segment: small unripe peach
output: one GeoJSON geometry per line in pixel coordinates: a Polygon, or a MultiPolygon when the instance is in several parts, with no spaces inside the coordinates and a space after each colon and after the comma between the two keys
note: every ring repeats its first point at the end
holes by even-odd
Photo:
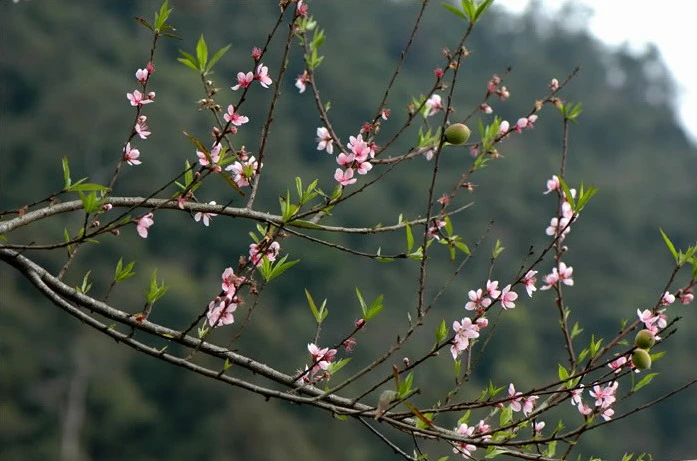
{"type": "Polygon", "coordinates": [[[444,132],[446,141],[451,144],[456,145],[460,145],[465,143],[469,138],[471,133],[469,128],[465,125],[461,123],[458,123],[448,126],[444,132]]]}
{"type": "Polygon", "coordinates": [[[635,338],[635,345],[639,348],[644,349],[648,349],[652,347],[655,343],[655,335],[650,330],[644,329],[638,332],[635,338]]]}
{"type": "Polygon", "coordinates": [[[650,369],[652,361],[650,356],[648,352],[644,349],[635,349],[632,355],[632,362],[637,370],[641,370],[650,369]]]}

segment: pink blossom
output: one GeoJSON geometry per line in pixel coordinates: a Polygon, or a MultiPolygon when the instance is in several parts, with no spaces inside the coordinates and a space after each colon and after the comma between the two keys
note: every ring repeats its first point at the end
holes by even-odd
{"type": "Polygon", "coordinates": [[[480,110],[481,111],[486,114],[490,114],[493,113],[493,109],[487,104],[486,103],[482,103],[479,108],[480,110]]]}
{"type": "Polygon", "coordinates": [[[669,305],[675,302],[675,298],[676,297],[668,292],[665,292],[662,297],[660,303],[663,306],[669,305]]]}
{"type": "Polygon", "coordinates": [[[508,121],[504,120],[500,123],[499,128],[499,134],[505,134],[509,131],[510,125],[508,121]]]}
{"type": "Polygon", "coordinates": [[[154,92],[151,92],[153,95],[152,99],[148,93],[148,96],[143,95],[140,91],[136,90],[132,93],[127,93],[127,97],[129,100],[132,106],[136,106],[148,104],[153,102],[154,96],[154,92]]]}
{"type": "Polygon", "coordinates": [[[313,374],[320,370],[327,370],[331,362],[334,358],[337,352],[336,349],[323,348],[321,349],[313,343],[309,343],[307,347],[314,362],[313,369],[313,374]]]}
{"type": "Polygon", "coordinates": [[[429,110],[427,116],[433,116],[439,111],[443,109],[442,100],[441,96],[437,94],[433,94],[425,103],[425,107],[429,110]]]}
{"type": "Polygon", "coordinates": [[[608,364],[609,367],[614,370],[615,374],[621,372],[622,367],[627,364],[627,359],[625,356],[621,356],[616,359],[608,364]]]}
{"type": "Polygon", "coordinates": [[[477,291],[471,290],[467,293],[470,300],[465,306],[465,310],[472,310],[485,308],[489,306],[492,301],[487,297],[483,293],[482,289],[475,290],[477,291]]]}
{"type": "Polygon", "coordinates": [[[258,163],[254,156],[250,156],[246,161],[236,161],[232,164],[225,167],[226,171],[232,171],[233,175],[234,175],[233,180],[239,187],[249,186],[250,182],[264,165],[258,163]]]}
{"type": "Polygon", "coordinates": [[[437,198],[438,203],[439,203],[444,206],[448,205],[450,203],[451,199],[450,195],[446,193],[444,193],[438,200],[437,198]]]}
{"type": "Polygon", "coordinates": [[[257,66],[255,78],[259,81],[262,87],[267,88],[272,84],[272,80],[268,75],[268,67],[263,65],[263,63],[261,63],[257,66]]]}
{"type": "Polygon", "coordinates": [[[351,153],[347,154],[342,152],[337,156],[336,161],[338,164],[344,167],[348,167],[352,165],[355,159],[355,155],[351,153]]]}
{"type": "Polygon", "coordinates": [[[446,222],[442,220],[436,220],[434,225],[430,226],[427,231],[427,234],[428,238],[435,238],[436,240],[440,240],[439,231],[442,228],[446,226],[446,222]]]}
{"type": "Polygon", "coordinates": [[[658,318],[656,324],[657,327],[662,329],[666,328],[667,324],[667,316],[665,313],[665,309],[663,309],[658,311],[657,316],[658,318]]]}
{"type": "Polygon", "coordinates": [[[252,72],[243,73],[242,71],[237,74],[237,85],[230,88],[234,91],[236,91],[241,88],[247,88],[254,80],[254,76],[252,72]]]}
{"type": "Polygon", "coordinates": [[[678,293],[678,297],[683,305],[686,305],[691,303],[694,299],[694,295],[690,289],[686,289],[688,290],[679,290],[678,293]]]}
{"type": "Polygon", "coordinates": [[[147,69],[138,69],[135,75],[137,79],[141,84],[145,84],[148,79],[149,75],[149,73],[147,69]]]}
{"type": "Polygon", "coordinates": [[[561,241],[567,236],[571,229],[570,223],[570,219],[565,217],[559,218],[555,217],[550,220],[550,224],[545,231],[546,235],[558,237],[561,241]]]}
{"type": "Polygon", "coordinates": [[[235,112],[233,105],[229,105],[227,109],[227,113],[224,115],[224,119],[229,122],[236,126],[240,126],[248,122],[249,118],[245,116],[239,115],[241,114],[235,112]]]}
{"type": "Polygon", "coordinates": [[[527,416],[532,412],[534,408],[534,404],[537,399],[539,399],[539,396],[533,395],[532,395],[523,399],[522,409],[525,416],[527,416]]]}
{"type": "Polygon", "coordinates": [[[219,143],[216,143],[211,149],[209,153],[210,158],[212,161],[211,163],[205,153],[197,150],[196,152],[199,162],[202,166],[206,166],[214,172],[218,173],[223,169],[217,164],[220,160],[220,155],[222,147],[219,143]]]}
{"type": "Polygon", "coordinates": [[[556,91],[559,87],[559,83],[557,79],[555,78],[553,78],[550,83],[549,86],[549,87],[552,91],[556,91]]]}
{"type": "Polygon", "coordinates": [[[510,93],[504,85],[503,87],[496,91],[496,92],[499,97],[500,101],[504,101],[510,97],[510,93]]]}
{"type": "Polygon", "coordinates": [[[306,69],[305,71],[296,78],[295,86],[296,86],[301,94],[305,92],[306,88],[306,84],[310,82],[309,75],[306,69]]]}
{"type": "Polygon", "coordinates": [[[572,390],[571,393],[571,397],[570,401],[572,405],[580,405],[582,402],[582,395],[584,388],[585,387],[581,384],[578,388],[572,390]]]}
{"type": "Polygon", "coordinates": [[[254,46],[251,53],[251,57],[256,61],[257,61],[261,58],[262,52],[263,51],[259,48],[255,46],[255,48],[254,46]]]}
{"type": "Polygon", "coordinates": [[[515,304],[514,301],[518,298],[518,294],[512,291],[511,290],[511,286],[509,283],[501,292],[501,296],[500,300],[502,308],[505,309],[515,308],[515,304]]]}
{"type": "Polygon", "coordinates": [[[373,168],[373,164],[368,161],[364,161],[366,162],[358,163],[356,166],[356,170],[359,174],[364,175],[373,168]]]}
{"type": "Polygon", "coordinates": [[[590,415],[593,411],[592,408],[585,404],[581,403],[579,403],[577,407],[579,412],[583,415],[586,416],[590,415]]]}
{"type": "Polygon", "coordinates": [[[382,109],[380,114],[381,118],[385,121],[387,121],[391,113],[391,110],[386,108],[385,108],[383,109],[382,109]]]}
{"type": "Polygon", "coordinates": [[[654,316],[653,312],[647,308],[643,311],[637,308],[637,314],[640,321],[644,323],[645,327],[648,329],[652,329],[654,323],[658,320],[658,316],[654,316]]]}
{"type": "Polygon", "coordinates": [[[275,241],[266,246],[266,248],[263,254],[260,252],[261,244],[254,243],[250,244],[250,249],[249,251],[250,259],[254,264],[258,264],[264,256],[270,262],[275,261],[277,257],[280,252],[280,244],[275,241]]]}
{"type": "Polygon", "coordinates": [[[240,276],[235,275],[232,267],[229,267],[224,270],[221,277],[222,279],[221,287],[224,292],[228,295],[234,295],[239,287],[246,281],[246,277],[240,276]]]}
{"type": "Polygon", "coordinates": [[[354,183],[358,180],[355,178],[353,178],[354,172],[352,168],[347,168],[344,172],[339,168],[337,168],[334,176],[335,180],[339,182],[342,186],[346,186],[354,183]]]}
{"type": "Polygon", "coordinates": [[[145,140],[151,133],[147,124],[146,123],[147,117],[143,115],[138,117],[138,120],[134,128],[135,133],[142,139],[145,140]]]}
{"type": "Polygon", "coordinates": [[[109,203],[105,203],[107,204],[102,205],[102,207],[101,207],[103,211],[110,211],[113,207],[113,205],[109,203]]]}
{"type": "Polygon", "coordinates": [[[558,176],[554,175],[553,175],[551,179],[546,182],[547,190],[543,193],[546,194],[556,190],[560,190],[560,181],[558,176]]]}
{"type": "Polygon", "coordinates": [[[234,319],[233,314],[239,305],[226,297],[223,299],[217,298],[209,304],[207,314],[206,314],[208,322],[211,327],[217,327],[234,323],[234,319]]]}
{"type": "Polygon", "coordinates": [[[568,268],[564,262],[560,262],[558,271],[559,273],[559,278],[565,285],[569,286],[573,286],[574,282],[572,278],[573,272],[573,268],[569,265],[568,268]]]}
{"type": "Polygon", "coordinates": [[[486,286],[486,291],[488,296],[495,299],[496,297],[497,299],[500,294],[500,290],[498,290],[498,281],[493,281],[488,280],[486,286]]]}
{"type": "Polygon", "coordinates": [[[470,339],[475,339],[479,337],[479,331],[480,327],[477,323],[473,323],[470,318],[463,318],[461,322],[455,321],[453,323],[453,330],[455,331],[455,335],[453,343],[450,348],[453,359],[456,359],[460,354],[462,352],[468,348],[470,339]]]}
{"type": "Polygon", "coordinates": [[[492,434],[488,434],[491,430],[491,426],[487,424],[484,420],[480,420],[476,427],[475,427],[477,435],[483,440],[488,440],[492,438],[492,434]]]}
{"type": "Polygon", "coordinates": [[[443,77],[444,73],[442,69],[443,68],[438,68],[434,69],[434,75],[439,79],[443,77]]]}
{"type": "Polygon", "coordinates": [[[480,329],[488,326],[488,319],[484,317],[479,317],[475,322],[476,324],[480,329]]]}
{"type": "Polygon", "coordinates": [[[609,421],[614,414],[614,410],[612,408],[608,407],[606,408],[604,408],[600,414],[600,415],[605,421],[609,421]]]}
{"type": "Polygon", "coordinates": [[[618,387],[618,381],[614,381],[607,386],[603,387],[599,385],[594,385],[592,391],[590,391],[590,395],[595,398],[596,398],[595,405],[603,408],[607,408],[613,404],[616,400],[615,393],[618,387]]]}
{"type": "Polygon", "coordinates": [[[316,132],[317,134],[317,139],[316,139],[318,143],[317,150],[321,150],[326,149],[328,154],[333,154],[333,140],[327,128],[325,127],[318,127],[316,132]]]}
{"type": "MultiPolygon", "coordinates": [[[[464,442],[458,442],[453,448],[453,453],[457,454],[461,454],[465,459],[472,459],[471,453],[476,450],[477,446],[464,442]]],[[[463,423],[458,426],[455,431],[457,434],[467,436],[472,436],[474,432],[475,428],[474,426],[471,427],[463,423]]]]}
{"type": "MultiPolygon", "coordinates": [[[[218,215],[216,213],[206,212],[197,212],[194,216],[195,221],[197,222],[202,221],[204,225],[204,226],[208,227],[210,223],[211,218],[218,215]]],[[[208,203],[211,205],[216,205],[216,201],[212,201],[208,203]]]]}
{"type": "Polygon", "coordinates": [[[520,133],[523,129],[527,127],[528,123],[528,119],[526,118],[519,118],[515,125],[514,130],[520,133]]]}
{"type": "Polygon", "coordinates": [[[538,421],[540,422],[535,422],[533,429],[534,434],[539,435],[545,426],[547,424],[543,421],[538,421]]]}
{"type": "Polygon", "coordinates": [[[148,228],[154,224],[153,213],[148,213],[143,216],[139,218],[136,225],[138,234],[143,238],[148,238],[148,228]]]}
{"type": "Polygon", "coordinates": [[[296,15],[299,16],[305,16],[308,14],[309,6],[305,4],[303,0],[298,0],[297,4],[296,5],[296,15]]]}
{"type": "Polygon", "coordinates": [[[534,114],[531,115],[527,117],[527,129],[531,129],[534,128],[534,123],[537,121],[538,117],[538,116],[534,114]]]}
{"type": "Polygon", "coordinates": [[[522,407],[521,400],[522,402],[522,397],[517,397],[523,394],[520,392],[516,392],[515,388],[513,383],[509,383],[508,392],[509,398],[513,398],[509,400],[510,408],[515,412],[521,411],[522,407]]]}
{"type": "Polygon", "coordinates": [[[138,159],[140,155],[139,150],[135,148],[131,148],[130,141],[124,148],[123,162],[124,161],[131,165],[139,165],[142,163],[138,159]]]}
{"type": "Polygon", "coordinates": [[[348,147],[355,156],[355,160],[359,162],[365,162],[370,156],[370,158],[374,157],[374,152],[371,148],[363,139],[362,135],[360,133],[357,137],[350,136],[349,139],[348,147]]]}
{"type": "Polygon", "coordinates": [[[532,297],[532,293],[537,290],[535,284],[537,280],[535,276],[539,271],[529,270],[524,277],[522,281],[523,281],[526,290],[529,297],[532,297]]]}

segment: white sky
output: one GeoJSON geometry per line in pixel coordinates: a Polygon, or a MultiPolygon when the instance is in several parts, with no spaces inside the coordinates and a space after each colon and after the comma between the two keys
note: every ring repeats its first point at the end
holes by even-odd
{"type": "MultiPolygon", "coordinates": [[[[697,2],[686,0],[573,0],[589,7],[595,12],[589,22],[592,33],[606,43],[612,45],[629,43],[632,48],[639,47],[651,42],[657,45],[664,61],[678,83],[679,107],[679,118],[694,142],[697,142],[697,61],[697,26],[695,22],[697,11],[697,2]]],[[[495,0],[495,4],[516,12],[522,12],[531,0],[495,0]]],[[[557,11],[564,2],[563,0],[542,0],[542,4],[551,11],[557,11]]]]}

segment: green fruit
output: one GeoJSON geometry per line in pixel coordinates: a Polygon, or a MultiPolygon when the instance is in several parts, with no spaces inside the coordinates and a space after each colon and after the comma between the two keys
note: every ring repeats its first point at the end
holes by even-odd
{"type": "Polygon", "coordinates": [[[461,123],[458,123],[448,126],[444,132],[446,141],[451,144],[456,145],[460,145],[465,143],[469,138],[471,133],[469,128],[465,125],[461,123]]]}
{"type": "Polygon", "coordinates": [[[637,333],[635,340],[635,345],[639,348],[644,349],[648,349],[652,347],[655,343],[655,336],[650,330],[644,329],[637,333]]]}
{"type": "Polygon", "coordinates": [[[636,349],[632,355],[632,362],[637,370],[643,370],[651,368],[651,358],[648,352],[644,349],[636,349]]]}

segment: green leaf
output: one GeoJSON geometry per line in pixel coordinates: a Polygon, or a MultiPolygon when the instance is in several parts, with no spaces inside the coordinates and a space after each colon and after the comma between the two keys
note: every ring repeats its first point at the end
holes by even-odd
{"type": "Polygon", "coordinates": [[[455,247],[459,249],[464,253],[469,256],[471,256],[471,252],[467,245],[463,242],[459,241],[455,241],[453,242],[452,242],[455,247]]]}
{"type": "Polygon", "coordinates": [[[114,282],[120,282],[129,279],[136,274],[132,270],[136,261],[132,261],[123,268],[123,262],[121,257],[117,264],[114,277],[114,282]]]}
{"type": "Polygon", "coordinates": [[[503,408],[499,417],[499,425],[501,426],[505,426],[509,424],[512,420],[512,410],[510,406],[511,405],[503,407],[503,408]]]}
{"type": "Polygon", "coordinates": [[[232,45],[227,45],[216,52],[208,63],[205,70],[207,74],[208,73],[222,56],[228,51],[231,46],[232,45]]]}
{"type": "Polygon", "coordinates": [[[109,188],[100,184],[90,183],[77,183],[73,185],[66,188],[66,191],[72,192],[79,191],[87,192],[88,191],[98,191],[105,192],[109,190],[109,188]]]}
{"type": "Polygon", "coordinates": [[[154,269],[151,275],[149,290],[146,293],[148,303],[151,304],[155,302],[163,296],[168,291],[169,287],[164,284],[164,279],[161,284],[158,284],[157,279],[157,269],[154,269]]]}
{"type": "Polygon", "coordinates": [[[347,364],[350,362],[351,358],[345,358],[335,362],[331,362],[327,370],[330,374],[336,373],[337,372],[347,364]]]}
{"type": "Polygon", "coordinates": [[[297,260],[286,262],[288,255],[285,255],[284,257],[274,263],[269,262],[267,256],[263,256],[262,263],[257,266],[258,269],[267,283],[279,276],[299,262],[301,260],[297,260]]]}
{"type": "Polygon", "coordinates": [[[358,298],[362,313],[364,319],[367,314],[367,306],[358,287],[356,287],[355,290],[357,298],[358,298]]]}
{"type": "Polygon", "coordinates": [[[307,289],[305,289],[305,292],[307,300],[313,315],[317,323],[319,324],[327,317],[328,313],[328,309],[326,309],[326,304],[327,300],[325,299],[322,304],[322,306],[318,309],[314,300],[311,295],[307,289]]]}
{"type": "Polygon", "coordinates": [[[671,241],[667,235],[663,230],[659,228],[659,230],[664,241],[670,252],[673,256],[676,262],[676,264],[679,260],[679,256],[674,245],[671,241]]]}
{"type": "Polygon", "coordinates": [[[189,59],[185,58],[177,58],[177,60],[193,70],[197,72],[199,72],[198,65],[197,67],[196,63],[189,59]]]}
{"type": "Polygon", "coordinates": [[[154,26],[156,31],[160,31],[165,25],[167,19],[172,11],[172,9],[168,9],[168,0],[165,0],[161,7],[159,11],[155,13],[155,17],[154,26]]]}
{"type": "Polygon", "coordinates": [[[446,338],[448,329],[444,320],[442,320],[436,332],[436,344],[439,344],[446,338]]]}
{"type": "Polygon", "coordinates": [[[560,363],[558,366],[558,376],[560,381],[565,381],[569,378],[569,374],[565,367],[563,367],[560,363]]]}
{"type": "Polygon", "coordinates": [[[476,22],[491,4],[492,4],[493,0],[486,0],[480,4],[476,9],[476,11],[474,17],[474,22],[476,22]]]}
{"type": "Polygon", "coordinates": [[[62,161],[62,165],[64,180],[64,189],[68,189],[71,185],[70,172],[68,158],[63,156],[62,161]]]}
{"type": "Polygon", "coordinates": [[[379,295],[367,310],[363,318],[367,321],[374,317],[382,311],[384,307],[382,302],[383,300],[383,295],[379,295]]]}
{"type": "Polygon", "coordinates": [[[413,372],[410,372],[405,379],[401,381],[399,385],[398,394],[399,398],[405,397],[411,390],[413,382],[413,372]]]}
{"type": "Polygon", "coordinates": [[[660,373],[650,373],[645,376],[637,383],[632,387],[631,392],[635,392],[647,385],[652,381],[654,377],[655,377],[660,373]]]}
{"type": "Polygon", "coordinates": [[[196,47],[196,55],[198,60],[199,66],[199,70],[204,71],[208,60],[208,48],[204,38],[203,34],[201,34],[196,47]]]}
{"type": "Polygon", "coordinates": [[[572,195],[569,187],[565,181],[561,176],[559,180],[564,193],[564,196],[571,206],[573,213],[577,213],[576,201],[572,195]]]}
{"type": "Polygon", "coordinates": [[[502,246],[501,242],[498,238],[492,251],[492,258],[495,259],[506,249],[502,246]]]}
{"type": "Polygon", "coordinates": [[[442,6],[454,14],[464,19],[468,19],[466,15],[459,9],[453,5],[451,5],[447,3],[442,3],[442,6]]]}
{"type": "Polygon", "coordinates": [[[144,19],[139,17],[135,17],[135,19],[136,21],[150,30],[154,32],[154,28],[153,27],[149,22],[144,19]]]}
{"type": "Polygon", "coordinates": [[[498,447],[493,446],[489,446],[487,450],[487,454],[485,456],[486,459],[489,459],[494,458],[501,454],[504,454],[509,452],[509,450],[498,447]]]}
{"type": "Polygon", "coordinates": [[[410,226],[407,222],[405,225],[406,234],[407,246],[407,253],[410,253],[413,247],[414,243],[414,239],[412,231],[410,226]]]}

